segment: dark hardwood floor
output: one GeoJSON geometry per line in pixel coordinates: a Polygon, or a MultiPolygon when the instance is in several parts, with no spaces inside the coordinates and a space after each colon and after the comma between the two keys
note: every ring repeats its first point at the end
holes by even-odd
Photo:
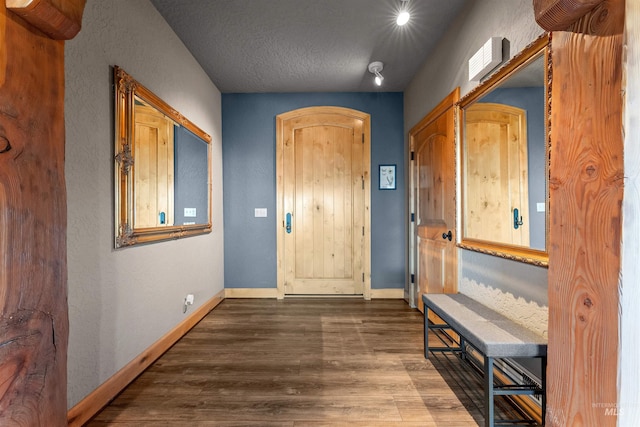
{"type": "Polygon", "coordinates": [[[482,423],[482,387],[472,376],[458,374],[466,369],[456,358],[440,356],[426,360],[423,356],[423,315],[400,300],[322,299],[290,299],[282,301],[262,299],[226,299],[90,422],[88,426],[187,426],[422,426],[468,427],[482,423]]]}

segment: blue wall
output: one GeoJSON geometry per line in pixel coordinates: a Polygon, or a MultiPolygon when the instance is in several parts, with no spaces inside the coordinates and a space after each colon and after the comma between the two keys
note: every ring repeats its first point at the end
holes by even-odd
{"type": "Polygon", "coordinates": [[[405,194],[403,115],[403,93],[292,93],[288,94],[222,94],[222,123],[224,218],[225,288],[273,288],[277,287],[276,244],[276,202],[275,119],[278,114],[305,107],[316,106],[340,106],[371,114],[371,277],[372,289],[405,287],[405,254],[407,243],[405,232],[406,207],[405,194]],[[397,189],[393,191],[378,189],[378,164],[397,164],[397,189]],[[254,208],[268,208],[268,218],[254,218],[254,208]]]}
{"type": "Polygon", "coordinates": [[[208,164],[208,157],[209,147],[206,142],[182,126],[174,126],[174,133],[175,137],[174,152],[175,201],[174,225],[182,225],[186,222],[192,222],[196,224],[205,224],[209,222],[208,211],[208,164]],[[184,208],[196,208],[196,217],[184,217],[184,208]]]}

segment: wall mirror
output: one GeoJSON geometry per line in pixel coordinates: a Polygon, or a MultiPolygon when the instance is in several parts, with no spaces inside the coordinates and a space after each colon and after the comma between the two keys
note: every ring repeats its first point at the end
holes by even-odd
{"type": "Polygon", "coordinates": [[[143,243],[180,238],[211,232],[210,136],[139,83],[117,65],[114,69],[115,108],[115,247],[119,248],[143,243]]]}
{"type": "Polygon", "coordinates": [[[549,37],[545,34],[513,58],[494,74],[458,102],[461,185],[460,247],[542,266],[548,266],[548,137],[550,82],[549,37]]]}

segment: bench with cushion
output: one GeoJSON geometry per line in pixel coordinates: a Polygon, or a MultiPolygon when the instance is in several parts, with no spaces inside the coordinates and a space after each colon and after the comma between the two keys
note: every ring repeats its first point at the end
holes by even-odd
{"type": "Polygon", "coordinates": [[[462,294],[422,294],[425,310],[425,325],[424,332],[425,358],[429,358],[429,351],[450,351],[459,352],[463,358],[466,357],[466,344],[470,345],[483,355],[484,361],[483,366],[485,426],[494,426],[496,421],[494,413],[494,396],[499,395],[527,395],[540,394],[542,398],[542,424],[544,424],[545,400],[547,343],[546,339],[476,301],[462,294]],[[498,386],[494,384],[494,362],[495,358],[542,358],[542,388],[523,384],[498,386]],[[429,347],[428,334],[430,330],[437,331],[449,328],[459,335],[459,345],[455,347],[447,346],[429,347]],[[429,310],[443,320],[446,324],[436,324],[429,322],[429,310]]]}

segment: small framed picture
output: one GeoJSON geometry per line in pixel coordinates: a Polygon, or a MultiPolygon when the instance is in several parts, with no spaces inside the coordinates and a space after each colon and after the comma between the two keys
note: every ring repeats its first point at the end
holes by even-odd
{"type": "Polygon", "coordinates": [[[396,190],[396,164],[393,165],[379,165],[379,190],[396,190]]]}

